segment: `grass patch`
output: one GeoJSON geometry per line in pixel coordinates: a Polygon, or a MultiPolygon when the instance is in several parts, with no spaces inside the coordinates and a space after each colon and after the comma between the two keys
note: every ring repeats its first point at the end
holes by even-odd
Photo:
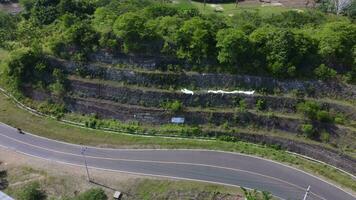
{"type": "MultiPolygon", "coordinates": [[[[139,199],[143,200],[158,199],[196,199],[197,195],[202,200],[215,199],[219,199],[219,197],[243,197],[243,191],[238,188],[205,183],[191,181],[161,180],[142,178],[125,178],[121,181],[119,177],[116,178],[103,180],[105,178],[99,177],[93,172],[95,180],[108,186],[114,187],[125,193],[124,199],[130,200],[139,199]],[[125,194],[129,192],[129,196],[125,194]]],[[[5,190],[6,193],[14,197],[18,197],[21,190],[25,187],[36,182],[39,183],[41,190],[49,197],[46,199],[69,199],[75,195],[76,193],[83,192],[91,188],[97,188],[97,185],[90,184],[86,181],[85,177],[80,174],[69,174],[65,171],[60,171],[54,172],[41,169],[36,169],[29,166],[16,164],[17,165],[7,169],[7,175],[6,179],[10,185],[5,190]]],[[[108,197],[112,196],[113,191],[105,189],[105,191],[108,197]]]]}
{"type": "Polygon", "coordinates": [[[151,180],[147,179],[137,183],[134,188],[137,199],[147,200],[154,199],[219,199],[223,197],[227,199],[234,197],[243,197],[243,192],[239,189],[223,186],[214,185],[196,182],[178,181],[156,180],[151,180]]]}
{"type": "Polygon", "coordinates": [[[332,168],[326,165],[315,163],[288,153],[284,151],[278,150],[264,146],[256,145],[240,141],[236,142],[210,141],[206,141],[190,139],[179,139],[155,137],[147,137],[128,135],[117,133],[110,133],[98,130],[93,130],[80,128],[61,123],[53,119],[38,117],[16,107],[13,102],[0,94],[0,121],[15,127],[19,127],[26,131],[32,132],[38,135],[50,138],[78,144],[82,144],[106,147],[131,148],[193,148],[219,150],[237,152],[254,155],[270,159],[289,164],[309,172],[323,176],[351,189],[356,191],[356,183],[351,177],[332,168]]]}
{"type": "Polygon", "coordinates": [[[235,3],[208,4],[208,2],[204,8],[204,3],[186,0],[177,0],[175,5],[177,5],[184,8],[195,8],[199,9],[199,11],[205,14],[208,14],[215,13],[229,16],[239,14],[245,11],[256,11],[263,17],[268,17],[274,14],[278,14],[293,9],[279,6],[266,6],[262,7],[261,4],[251,5],[238,4],[237,8],[235,3]],[[221,9],[222,7],[221,12],[216,12],[216,11],[220,6],[221,9]]]}

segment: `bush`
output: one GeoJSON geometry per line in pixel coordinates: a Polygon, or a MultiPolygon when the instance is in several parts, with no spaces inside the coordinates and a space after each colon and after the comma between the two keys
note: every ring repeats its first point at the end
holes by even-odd
{"type": "Polygon", "coordinates": [[[326,80],[330,79],[335,78],[337,73],[334,69],[330,68],[323,64],[322,63],[319,67],[314,70],[314,73],[318,79],[322,80],[326,80]]]}
{"type": "Polygon", "coordinates": [[[261,111],[261,110],[265,110],[266,108],[266,104],[265,100],[261,99],[258,99],[256,103],[256,108],[261,111]]]}
{"type": "Polygon", "coordinates": [[[309,101],[307,101],[303,103],[299,103],[297,106],[297,111],[304,114],[304,116],[308,118],[310,120],[314,120],[325,123],[332,123],[335,121],[334,117],[331,113],[327,111],[322,109],[321,105],[315,102],[309,101]]]}
{"type": "Polygon", "coordinates": [[[326,143],[330,141],[330,134],[327,132],[322,132],[320,137],[321,141],[326,143]]]}
{"type": "Polygon", "coordinates": [[[344,116],[340,114],[339,114],[335,116],[334,121],[336,124],[345,124],[346,119],[345,116],[344,116]]]}
{"type": "Polygon", "coordinates": [[[318,121],[326,123],[330,123],[334,122],[334,118],[329,112],[322,110],[320,111],[318,111],[316,115],[317,115],[316,117],[318,121]]]}
{"type": "Polygon", "coordinates": [[[219,136],[218,139],[218,140],[228,142],[235,142],[239,141],[237,137],[224,135],[223,136],[219,136]]]}
{"type": "Polygon", "coordinates": [[[65,84],[66,78],[63,72],[58,68],[52,66],[48,60],[46,55],[40,49],[21,48],[11,52],[9,59],[6,62],[7,67],[4,74],[6,79],[9,86],[18,91],[22,91],[24,89],[23,86],[30,85],[34,87],[38,87],[42,89],[47,89],[51,90],[57,94],[63,95],[66,90],[65,84]]]}
{"type": "Polygon", "coordinates": [[[178,100],[176,100],[172,102],[166,102],[161,105],[164,109],[167,109],[173,112],[178,112],[183,110],[183,104],[178,100]]]}
{"type": "Polygon", "coordinates": [[[97,120],[95,119],[90,119],[87,121],[85,121],[85,125],[86,127],[96,129],[98,124],[97,120]]]}
{"type": "Polygon", "coordinates": [[[262,191],[262,193],[257,192],[257,190],[255,190],[251,191],[246,189],[242,187],[241,188],[244,193],[245,197],[246,200],[272,200],[273,198],[272,194],[268,192],[264,191],[262,191]]]}
{"type": "Polygon", "coordinates": [[[239,109],[241,112],[245,112],[247,108],[247,104],[245,100],[243,99],[239,101],[239,109]]]}
{"type": "Polygon", "coordinates": [[[307,137],[311,139],[316,139],[318,137],[318,133],[315,128],[314,128],[312,124],[302,124],[301,127],[302,132],[307,136],[305,137],[307,137]]]}
{"type": "Polygon", "coordinates": [[[27,185],[23,188],[21,190],[18,195],[17,199],[20,200],[42,200],[46,199],[46,195],[45,192],[40,189],[40,185],[38,182],[34,182],[27,185]]]}
{"type": "Polygon", "coordinates": [[[321,106],[318,103],[310,101],[307,101],[303,103],[299,103],[297,106],[297,111],[304,114],[304,116],[305,116],[311,120],[316,120],[317,118],[317,113],[321,110],[321,106]]]}
{"type": "Polygon", "coordinates": [[[106,195],[104,190],[99,188],[94,188],[96,189],[90,189],[78,195],[78,196],[73,198],[72,200],[106,200],[108,199],[107,195],[106,195]]]}
{"type": "Polygon", "coordinates": [[[65,106],[62,104],[58,104],[50,102],[43,102],[39,104],[37,109],[41,112],[45,114],[52,115],[58,118],[64,117],[63,116],[66,111],[65,106]]]}

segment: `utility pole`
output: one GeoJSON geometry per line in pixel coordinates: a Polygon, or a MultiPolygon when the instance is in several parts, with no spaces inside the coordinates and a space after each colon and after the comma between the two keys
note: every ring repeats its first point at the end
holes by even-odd
{"type": "Polygon", "coordinates": [[[84,159],[85,165],[87,176],[88,182],[91,182],[89,174],[88,165],[87,167],[87,162],[85,154],[85,152],[87,149],[87,147],[83,147],[85,146],[81,147],[81,153],[84,159]]]}
{"type": "Polygon", "coordinates": [[[305,194],[303,200],[307,200],[308,193],[310,192],[310,185],[309,185],[305,194]]]}

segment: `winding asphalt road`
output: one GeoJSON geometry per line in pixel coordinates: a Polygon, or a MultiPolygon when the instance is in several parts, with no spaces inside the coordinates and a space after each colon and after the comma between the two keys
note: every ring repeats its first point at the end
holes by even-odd
{"type": "MultiPolygon", "coordinates": [[[[269,191],[281,199],[302,199],[308,185],[311,185],[311,192],[308,200],[326,200],[356,200],[355,196],[351,195],[337,187],[311,175],[290,167],[271,161],[254,157],[238,154],[225,152],[202,150],[150,150],[108,149],[88,147],[85,153],[89,168],[94,168],[145,175],[190,180],[196,180],[206,182],[235,186],[241,186],[261,190],[269,191]]],[[[18,133],[16,129],[0,123],[0,146],[20,152],[27,155],[74,165],[84,165],[84,160],[81,154],[81,146],[56,141],[40,137],[27,133],[23,135],[18,133]]]]}

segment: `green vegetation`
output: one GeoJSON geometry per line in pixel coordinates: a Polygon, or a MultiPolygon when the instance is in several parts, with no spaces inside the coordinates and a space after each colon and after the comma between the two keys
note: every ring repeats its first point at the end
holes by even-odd
{"type": "Polygon", "coordinates": [[[267,192],[263,192],[260,194],[259,192],[255,191],[249,191],[243,188],[241,188],[243,191],[246,198],[246,200],[270,200],[272,199],[272,195],[271,194],[267,192]]]}
{"type": "Polygon", "coordinates": [[[335,119],[334,118],[327,110],[323,109],[319,103],[310,101],[306,101],[306,102],[297,104],[297,108],[298,112],[303,113],[306,118],[312,121],[317,121],[327,123],[333,123],[335,119]]]}
{"type": "Polygon", "coordinates": [[[9,57],[5,62],[6,67],[4,70],[3,76],[5,80],[5,84],[7,85],[15,91],[23,91],[26,86],[36,87],[42,89],[46,89],[50,88],[54,94],[61,95],[65,92],[65,77],[63,73],[60,69],[52,67],[44,54],[38,49],[21,48],[14,51],[12,51],[9,57]]]}
{"type": "Polygon", "coordinates": [[[343,124],[344,121],[341,115],[337,117],[335,116],[327,110],[323,109],[321,105],[315,102],[307,101],[306,102],[300,103],[297,106],[297,111],[303,114],[308,122],[307,124],[303,124],[301,127],[302,132],[309,138],[312,139],[319,139],[324,142],[325,142],[329,141],[330,137],[325,126],[325,123],[330,124],[332,124],[336,122],[342,124],[343,124]],[[316,122],[320,122],[317,125],[316,122]]]}
{"type": "Polygon", "coordinates": [[[243,193],[240,189],[236,188],[231,188],[226,186],[222,186],[207,184],[199,182],[192,182],[178,181],[156,180],[145,180],[137,183],[133,189],[135,192],[135,199],[149,200],[154,199],[194,199],[198,198],[204,200],[219,199],[230,198],[243,197],[243,193]]]}
{"type": "Polygon", "coordinates": [[[40,189],[40,185],[38,182],[34,182],[27,185],[21,190],[19,192],[17,199],[22,200],[42,200],[46,199],[46,194],[40,189]]]}
{"type": "Polygon", "coordinates": [[[211,149],[238,152],[255,155],[290,164],[299,168],[333,180],[346,187],[356,190],[355,182],[349,176],[338,171],[326,165],[310,161],[290,154],[277,148],[272,148],[265,146],[256,145],[240,141],[232,142],[226,142],[219,140],[206,141],[191,139],[181,139],[154,137],[147,137],[131,135],[127,135],[119,133],[105,132],[98,130],[90,130],[76,127],[61,123],[53,119],[43,118],[35,116],[18,108],[8,99],[0,94],[0,121],[8,124],[39,135],[50,138],[78,144],[84,144],[98,146],[104,145],[111,147],[144,148],[186,148],[211,149]]]}
{"type": "Polygon", "coordinates": [[[180,101],[176,100],[175,101],[169,102],[170,101],[162,103],[161,107],[162,106],[165,109],[169,110],[176,113],[183,110],[183,108],[184,108],[182,103],[180,101]]]}
{"type": "Polygon", "coordinates": [[[266,102],[262,99],[258,99],[256,103],[256,106],[257,110],[261,111],[266,109],[266,102]]]}
{"type": "MultiPolygon", "coordinates": [[[[84,67],[96,53],[162,59],[165,66],[158,65],[156,69],[170,70],[173,78],[166,83],[170,89],[183,87],[174,76],[179,72],[207,72],[256,75],[282,79],[293,79],[333,81],[343,81],[354,84],[356,79],[355,47],[356,41],[356,26],[352,18],[343,17],[307,9],[299,11],[282,8],[249,9],[233,8],[233,4],[221,5],[226,10],[222,13],[214,13],[212,7],[203,11],[201,3],[181,0],[177,4],[151,0],[21,0],[24,9],[19,15],[10,15],[0,12],[0,74],[1,85],[10,91],[24,103],[46,114],[65,119],[69,116],[84,125],[86,129],[75,128],[51,119],[36,118],[14,108],[7,100],[0,101],[0,120],[47,137],[78,143],[93,145],[143,147],[194,148],[218,149],[253,154],[292,164],[334,179],[351,188],[356,187],[347,177],[331,171],[329,167],[311,163],[282,151],[280,145],[253,145],[240,141],[232,133],[239,133],[236,127],[249,129],[244,126],[251,126],[255,133],[263,135],[266,127],[273,129],[267,135],[296,140],[329,148],[352,149],[352,141],[344,142],[345,138],[353,138],[350,127],[339,128],[339,124],[351,125],[347,117],[320,103],[299,99],[295,110],[304,117],[295,115],[294,111],[295,104],[277,106],[280,113],[272,112],[267,90],[261,89],[258,95],[266,95],[252,101],[248,98],[235,98],[228,108],[211,107],[212,100],[196,109],[183,104],[197,104],[201,99],[193,97],[192,103],[170,97],[160,99],[150,104],[142,101],[133,103],[137,106],[145,106],[148,111],[153,110],[153,106],[165,108],[165,116],[176,115],[187,112],[212,111],[208,118],[206,112],[201,112],[202,121],[210,121],[201,126],[174,125],[152,126],[148,125],[144,126],[138,122],[123,123],[113,119],[101,119],[95,114],[90,116],[66,115],[66,108],[71,109],[66,99],[90,97],[93,103],[103,101],[127,104],[127,96],[121,99],[117,96],[95,94],[91,95],[71,93],[67,84],[67,76],[60,66],[56,66],[59,58],[70,60],[84,64],[75,68],[76,73],[85,78],[92,78],[104,71],[93,72],[84,67]],[[298,130],[314,141],[280,131],[286,125],[282,123],[277,125],[280,132],[274,131],[279,116],[301,125],[298,130]],[[140,137],[121,133],[187,137],[202,137],[216,140],[207,141],[186,139],[140,137]],[[41,103],[24,98],[26,92],[39,94],[40,98],[48,100],[41,103]],[[250,123],[249,114],[255,116],[256,123],[250,123]],[[107,133],[99,130],[113,130],[117,133],[107,133]],[[220,119],[226,116],[233,120],[220,119]],[[231,109],[222,116],[224,110],[231,109]],[[339,131],[346,134],[336,135],[339,131]],[[229,15],[228,7],[233,14],[229,15]],[[213,131],[224,133],[219,135],[213,131]],[[334,132],[330,131],[335,126],[334,132]]],[[[296,96],[303,98],[317,90],[312,83],[304,92],[296,91],[296,96]]],[[[289,104],[286,95],[286,99],[280,100],[289,104]]],[[[191,83],[187,80],[188,89],[191,83]]],[[[124,82],[125,86],[131,84],[124,82]]]]}
{"type": "Polygon", "coordinates": [[[90,189],[84,192],[73,198],[67,199],[65,200],[107,200],[108,198],[103,189],[99,188],[94,188],[96,189],[90,189]]]}
{"type": "MultiPolygon", "coordinates": [[[[28,184],[18,191],[16,191],[15,196],[20,200],[43,200],[47,199],[47,197],[46,192],[41,189],[40,187],[40,183],[36,181],[28,184]]],[[[90,189],[72,198],[65,198],[62,200],[107,200],[108,198],[104,190],[100,188],[95,188],[97,189],[90,189]]]]}
{"type": "MultiPolygon", "coordinates": [[[[134,0],[119,1],[115,0],[82,1],[68,0],[28,0],[22,2],[25,9],[21,16],[0,15],[0,34],[2,46],[17,53],[27,47],[29,52],[43,52],[63,58],[77,60],[87,60],[91,53],[104,49],[109,52],[164,57],[169,61],[178,61],[177,70],[187,63],[190,70],[238,73],[243,73],[272,76],[278,78],[317,78],[325,80],[338,75],[346,77],[342,80],[353,82],[354,78],[355,55],[353,51],[356,40],[356,25],[346,18],[329,16],[315,10],[294,11],[288,10],[270,15],[262,15],[258,9],[244,10],[231,17],[217,14],[204,14],[192,5],[185,6],[181,4],[159,3],[153,0],[138,1],[134,0]]],[[[58,83],[50,87],[60,93],[62,89],[58,83]]],[[[17,59],[18,55],[9,59],[17,59]]],[[[34,68],[36,74],[39,69],[34,68]]],[[[34,66],[39,63],[32,63],[34,66]]]]}
{"type": "MultiPolygon", "coordinates": [[[[17,197],[20,192],[31,185],[39,183],[39,187],[36,186],[41,192],[47,195],[47,200],[103,200],[110,199],[114,191],[103,188],[105,192],[101,189],[88,182],[84,176],[75,168],[52,165],[55,169],[44,168],[32,163],[28,165],[20,162],[5,159],[6,165],[0,165],[7,174],[7,180],[10,184],[4,191],[13,197],[17,197]],[[28,182],[29,179],[34,181],[28,182]]],[[[123,193],[123,199],[129,200],[176,199],[193,199],[197,196],[202,200],[209,200],[213,198],[226,198],[243,197],[244,194],[242,190],[236,187],[225,186],[194,181],[166,180],[161,179],[139,178],[135,176],[99,171],[91,171],[92,177],[97,182],[110,187],[118,188],[123,193]]]]}

